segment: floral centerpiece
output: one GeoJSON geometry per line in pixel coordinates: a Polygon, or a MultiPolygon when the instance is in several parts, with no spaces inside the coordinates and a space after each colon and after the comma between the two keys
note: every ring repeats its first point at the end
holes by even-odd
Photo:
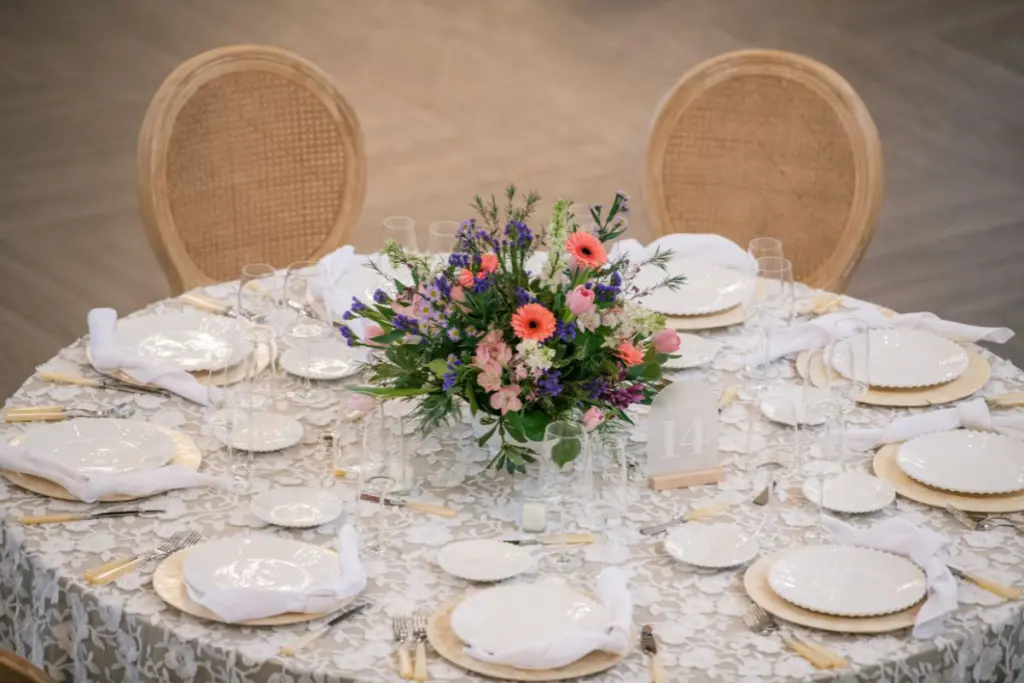
{"type": "MultiPolygon", "coordinates": [[[[442,258],[409,253],[391,242],[384,250],[391,269],[374,266],[389,283],[366,302],[355,298],[344,318],[363,321],[340,329],[350,345],[376,348],[368,368],[371,385],[356,390],[382,398],[420,398],[416,413],[420,425],[428,431],[460,415],[463,402],[484,427],[480,446],[493,439],[501,440],[492,467],[521,472],[534,456],[528,442],[541,440],[550,421],[580,419],[588,431],[631,422],[624,409],[635,403],[648,404],[666,384],[661,365],[680,347],[677,333],[664,327],[664,317],[641,306],[637,300],[654,289],[680,287],[683,277],[666,275],[643,292],[632,283],[640,268],[666,268],[672,252],[660,251],[638,263],[609,256],[608,243],[625,231],[628,197],[618,192],[609,207],[590,206],[593,224],[584,230],[577,221],[571,201],[558,200],[545,230],[534,231],[527,224],[540,198],[535,192],[518,198],[514,185],[506,190],[507,205],[501,210],[493,196],[488,204],[477,196],[473,205],[480,217],[463,223],[457,233],[456,251],[442,258]]],[[[561,465],[579,455],[570,448],[552,455],[561,465]]]]}

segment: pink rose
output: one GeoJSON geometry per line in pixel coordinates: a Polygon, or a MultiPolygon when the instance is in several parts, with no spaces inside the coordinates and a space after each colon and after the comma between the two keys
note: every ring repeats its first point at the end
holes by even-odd
{"type": "Polygon", "coordinates": [[[372,323],[366,326],[364,334],[364,342],[369,345],[376,346],[384,346],[382,344],[372,341],[375,337],[382,336],[384,332],[381,326],[374,323],[372,323]]]}
{"type": "Polygon", "coordinates": [[[652,339],[653,344],[659,353],[674,353],[680,348],[680,338],[677,332],[671,329],[663,329],[655,334],[652,339]]]}
{"type": "Polygon", "coordinates": [[[499,264],[497,255],[493,253],[488,253],[481,256],[481,269],[484,274],[487,274],[493,272],[498,269],[499,264]]]}
{"type": "Polygon", "coordinates": [[[451,300],[457,302],[463,302],[465,299],[465,295],[463,287],[460,285],[456,285],[451,288],[451,300]]]}
{"type": "Polygon", "coordinates": [[[581,420],[585,430],[588,431],[592,431],[597,427],[604,422],[605,418],[603,412],[596,407],[590,407],[583,415],[581,420]]]}
{"type": "Polygon", "coordinates": [[[478,384],[487,392],[497,392],[501,387],[501,376],[500,371],[496,374],[487,372],[482,372],[478,375],[477,380],[478,384]]]}
{"type": "Polygon", "coordinates": [[[490,397],[490,406],[496,410],[500,410],[502,415],[522,409],[522,403],[518,395],[522,389],[517,385],[509,385],[501,388],[490,397]]]}
{"type": "Polygon", "coordinates": [[[567,301],[570,309],[574,315],[580,316],[591,310],[594,306],[595,295],[593,291],[581,285],[568,294],[567,301]]]}

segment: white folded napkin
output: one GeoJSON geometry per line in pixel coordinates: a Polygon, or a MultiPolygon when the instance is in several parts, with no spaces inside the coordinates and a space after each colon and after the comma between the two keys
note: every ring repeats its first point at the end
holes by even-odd
{"type": "Polygon", "coordinates": [[[226,489],[231,487],[231,478],[198,472],[173,464],[153,469],[113,474],[96,474],[84,475],[52,458],[34,455],[25,446],[0,443],[0,468],[40,477],[63,486],[73,496],[84,502],[93,503],[105,496],[117,494],[142,497],[177,489],[212,486],[226,489]]]}
{"type": "Polygon", "coordinates": [[[352,246],[346,245],[320,258],[322,276],[313,279],[310,283],[310,293],[315,297],[323,300],[332,316],[340,321],[342,315],[351,308],[353,296],[352,291],[343,285],[344,278],[360,266],[366,257],[358,256],[352,246]]]}
{"type": "Polygon", "coordinates": [[[757,262],[749,253],[727,238],[716,234],[701,234],[675,233],[660,237],[644,247],[637,240],[627,239],[613,243],[610,250],[609,260],[614,260],[623,256],[629,256],[632,261],[651,256],[659,247],[663,251],[671,249],[677,258],[688,258],[736,269],[752,274],[757,272],[757,262]]]}
{"type": "Polygon", "coordinates": [[[337,546],[340,575],[328,581],[313,585],[302,591],[261,590],[254,588],[226,588],[213,590],[201,595],[185,583],[190,596],[194,601],[210,610],[226,622],[233,623],[294,612],[305,613],[323,613],[336,608],[343,601],[360,593],[365,589],[367,577],[359,557],[359,535],[351,525],[346,525],[339,531],[337,546]]]}
{"type": "Polygon", "coordinates": [[[112,308],[97,308],[91,310],[88,316],[89,332],[89,346],[93,367],[101,373],[124,372],[140,383],[154,384],[168,390],[196,403],[206,405],[211,395],[215,398],[220,389],[202,385],[194,376],[178,367],[153,361],[145,358],[131,350],[118,346],[116,340],[117,312],[112,308]]]}
{"type": "MultiPolygon", "coordinates": [[[[614,653],[622,653],[628,647],[632,622],[632,601],[624,572],[619,567],[607,567],[599,574],[596,594],[599,601],[611,614],[611,623],[601,631],[571,633],[552,641],[538,642],[529,646],[497,652],[488,652],[468,645],[464,651],[472,657],[481,661],[512,666],[524,669],[547,669],[565,666],[582,658],[591,652],[598,650],[614,653]]],[[[551,581],[565,581],[560,577],[551,577],[551,581]]]]}
{"type": "Polygon", "coordinates": [[[927,580],[927,597],[918,614],[913,632],[914,636],[920,638],[932,638],[942,633],[945,616],[957,609],[957,582],[947,566],[946,548],[950,542],[950,538],[929,529],[916,527],[905,520],[894,518],[880,522],[867,529],[858,529],[826,515],[824,523],[839,544],[867,547],[908,557],[925,571],[927,580]]]}
{"type": "Polygon", "coordinates": [[[844,434],[844,439],[853,449],[863,451],[873,449],[885,444],[901,442],[921,435],[964,428],[998,432],[1010,437],[1024,440],[1024,415],[1016,414],[992,416],[983,398],[979,398],[961,403],[951,408],[932,411],[896,419],[883,428],[864,428],[847,430],[844,434]]]}
{"type": "MultiPolygon", "coordinates": [[[[994,328],[975,326],[944,320],[932,313],[926,312],[899,314],[888,318],[875,306],[863,305],[852,311],[828,314],[770,335],[768,355],[771,361],[806,350],[826,347],[835,335],[838,321],[851,318],[859,319],[871,328],[903,328],[927,331],[957,342],[980,342],[1004,343],[1014,336],[1014,332],[1007,328],[994,328]]],[[[758,364],[762,360],[754,354],[745,359],[748,364],[758,364]]]]}

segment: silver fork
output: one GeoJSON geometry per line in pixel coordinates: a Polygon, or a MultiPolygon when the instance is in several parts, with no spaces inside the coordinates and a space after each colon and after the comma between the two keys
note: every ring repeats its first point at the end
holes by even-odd
{"type": "Polygon", "coordinates": [[[413,635],[417,641],[415,662],[413,680],[422,683],[428,681],[428,676],[426,660],[426,616],[422,614],[415,614],[412,618],[412,623],[413,635]]]}
{"type": "Polygon", "coordinates": [[[1008,527],[1013,528],[1020,533],[1024,533],[1024,525],[1003,517],[989,517],[978,519],[972,516],[949,503],[945,503],[945,510],[958,521],[970,530],[983,531],[987,531],[999,527],[1008,527]]]}
{"type": "Polygon", "coordinates": [[[394,616],[392,619],[394,638],[398,644],[397,654],[399,666],[399,674],[403,680],[411,680],[413,673],[413,669],[407,644],[410,634],[410,627],[408,617],[402,616],[394,616]]]}
{"type": "Polygon", "coordinates": [[[836,653],[823,646],[795,634],[791,631],[780,626],[773,616],[757,604],[752,604],[743,617],[744,622],[750,630],[759,635],[768,636],[778,633],[782,638],[785,645],[816,667],[826,669],[845,667],[846,661],[836,653]]]}
{"type": "Polygon", "coordinates": [[[128,560],[118,559],[86,572],[84,578],[90,583],[97,585],[105,585],[119,577],[134,570],[143,564],[165,558],[176,552],[199,543],[203,538],[201,533],[195,530],[178,532],[152,550],[136,555],[128,560]]]}

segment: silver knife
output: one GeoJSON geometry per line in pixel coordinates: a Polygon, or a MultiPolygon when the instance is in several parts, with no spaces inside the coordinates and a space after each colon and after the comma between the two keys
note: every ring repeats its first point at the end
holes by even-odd
{"type": "Polygon", "coordinates": [[[163,513],[166,509],[158,508],[143,508],[139,506],[134,507],[86,512],[54,513],[45,515],[23,516],[16,519],[20,524],[29,525],[77,521],[105,517],[114,517],[163,513]]]}
{"type": "Polygon", "coordinates": [[[370,602],[365,602],[350,608],[334,617],[322,627],[303,636],[289,645],[282,647],[279,651],[279,656],[292,656],[301,649],[324,635],[334,626],[346,619],[358,613],[370,605],[370,602]]]}

